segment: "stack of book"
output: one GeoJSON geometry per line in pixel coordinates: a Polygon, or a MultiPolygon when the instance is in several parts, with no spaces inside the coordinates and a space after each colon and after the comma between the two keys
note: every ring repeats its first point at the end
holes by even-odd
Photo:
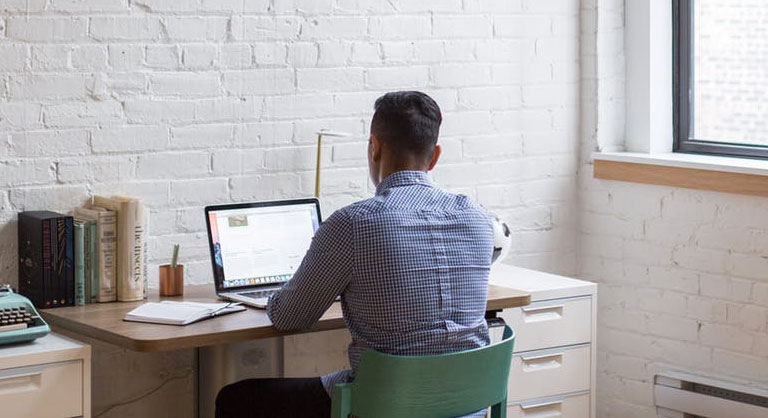
{"type": "Polygon", "coordinates": [[[73,266],[74,250],[73,246],[74,228],[72,217],[49,211],[32,211],[19,213],[18,241],[19,255],[19,287],[20,293],[30,299],[35,306],[42,308],[48,308],[73,305],[75,301],[73,266]]]}
{"type": "Polygon", "coordinates": [[[87,206],[73,210],[71,216],[45,211],[23,212],[19,214],[19,291],[40,308],[77,305],[96,302],[129,301],[141,300],[146,297],[147,281],[146,244],[147,220],[145,207],[139,199],[96,196],[87,206]]]}

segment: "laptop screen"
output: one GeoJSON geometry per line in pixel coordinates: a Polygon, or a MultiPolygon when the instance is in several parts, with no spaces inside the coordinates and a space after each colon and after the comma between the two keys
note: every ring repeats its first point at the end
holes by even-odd
{"type": "Polygon", "coordinates": [[[303,201],[289,204],[278,202],[274,205],[248,207],[212,208],[208,210],[209,233],[211,241],[217,288],[221,290],[259,285],[283,283],[289,280],[298,268],[311,243],[312,238],[320,223],[319,212],[316,201],[303,201]]]}

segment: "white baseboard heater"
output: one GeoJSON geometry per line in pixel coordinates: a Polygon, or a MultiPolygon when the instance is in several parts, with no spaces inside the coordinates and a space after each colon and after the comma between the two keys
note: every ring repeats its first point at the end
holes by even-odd
{"type": "Polygon", "coordinates": [[[655,376],[654,392],[656,405],[661,417],[676,417],[735,418],[768,418],[768,390],[753,387],[679,372],[665,372],[655,376]]]}

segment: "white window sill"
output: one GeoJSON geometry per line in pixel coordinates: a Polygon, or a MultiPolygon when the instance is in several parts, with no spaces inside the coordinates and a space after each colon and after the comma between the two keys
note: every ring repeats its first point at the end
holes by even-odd
{"type": "Polygon", "coordinates": [[[661,166],[696,169],[723,172],[768,176],[768,160],[761,160],[742,158],[676,153],[661,153],[655,154],[624,152],[596,152],[592,155],[594,160],[620,162],[661,166]]]}

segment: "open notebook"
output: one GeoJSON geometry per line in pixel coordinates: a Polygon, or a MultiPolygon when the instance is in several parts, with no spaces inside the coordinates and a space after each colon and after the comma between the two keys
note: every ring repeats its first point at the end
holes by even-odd
{"type": "Polygon", "coordinates": [[[207,303],[163,301],[158,303],[154,302],[145,303],[127,313],[124,319],[126,321],[144,322],[175,325],[185,325],[205,319],[217,316],[245,310],[246,308],[238,303],[207,303]]]}

